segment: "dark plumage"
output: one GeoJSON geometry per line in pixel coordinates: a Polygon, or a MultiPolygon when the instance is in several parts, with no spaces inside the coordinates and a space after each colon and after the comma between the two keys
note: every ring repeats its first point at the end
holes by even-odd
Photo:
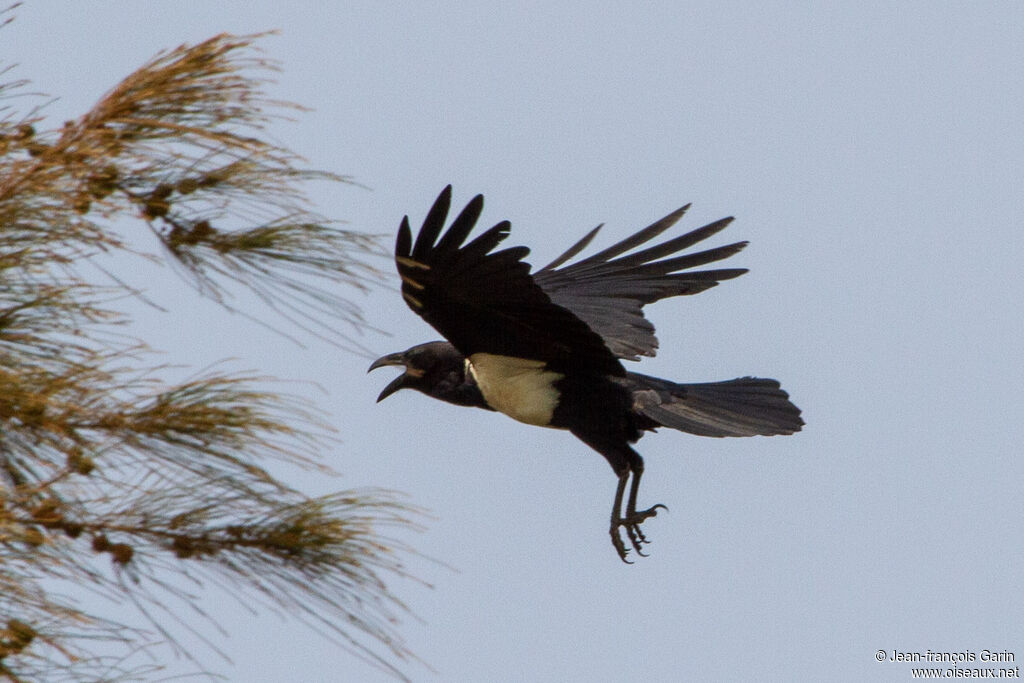
{"type": "Polygon", "coordinates": [[[403,219],[396,243],[396,262],[406,303],[449,341],[431,342],[380,358],[369,367],[402,366],[406,370],[380,393],[378,402],[401,388],[412,388],[449,403],[500,411],[522,422],[567,430],[607,458],[618,478],[610,530],[614,547],[625,562],[627,551],[620,528],[639,555],[646,540],[639,526],[663,505],[637,510],[636,501],[644,460],[631,446],[645,432],[664,426],[699,435],[716,437],[790,434],[802,429],[800,412],[775,380],[749,377],[713,383],[682,384],[626,371],[619,359],[635,360],[655,354],[658,344],[652,324],[643,317],[642,306],[663,298],[698,293],[747,272],[743,269],[687,270],[725,259],[744,248],[744,241],[685,255],[677,253],[717,233],[732,221],[730,217],[634,252],[671,227],[685,213],[688,205],[597,254],[564,266],[588,245],[600,228],[595,228],[549,265],[531,274],[525,246],[495,250],[510,232],[506,220],[466,242],[482,211],[483,197],[477,194],[442,234],[452,198],[450,185],[438,196],[414,242],[407,217],[403,219]],[[631,477],[624,510],[622,502],[631,477]]]}

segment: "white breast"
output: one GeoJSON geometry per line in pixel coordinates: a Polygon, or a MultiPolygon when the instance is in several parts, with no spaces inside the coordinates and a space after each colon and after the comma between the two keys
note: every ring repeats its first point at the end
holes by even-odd
{"type": "Polygon", "coordinates": [[[520,422],[542,426],[549,426],[552,415],[559,401],[560,394],[553,384],[565,375],[547,370],[543,361],[524,359],[500,355],[478,353],[470,356],[467,362],[468,369],[476,381],[483,396],[490,406],[520,422]]]}

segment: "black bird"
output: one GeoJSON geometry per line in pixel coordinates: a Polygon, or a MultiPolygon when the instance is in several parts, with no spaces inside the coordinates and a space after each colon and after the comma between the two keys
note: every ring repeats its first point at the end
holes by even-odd
{"type": "Polygon", "coordinates": [[[621,559],[628,562],[620,527],[638,554],[646,540],[639,525],[665,505],[638,510],[636,498],[644,466],[642,457],[631,447],[645,432],[664,426],[699,435],[716,437],[791,434],[802,428],[800,412],[776,380],[748,377],[713,383],[681,384],[625,370],[620,361],[655,355],[658,344],[652,324],[643,317],[642,306],[667,297],[698,293],[748,271],[739,268],[687,271],[729,257],[747,246],[743,241],[687,255],[675,254],[719,232],[733,220],[728,217],[669,240],[626,254],[667,230],[684,214],[689,204],[601,252],[564,266],[588,245],[602,226],[594,229],[547,266],[531,274],[526,246],[494,250],[509,234],[510,222],[503,221],[465,243],[483,208],[483,195],[474,196],[442,236],[451,201],[451,186],[444,188],[426,217],[414,244],[408,217],[403,218],[397,237],[395,256],[405,302],[449,341],[429,342],[377,359],[370,367],[403,366],[406,371],[382,390],[377,402],[405,387],[451,403],[499,411],[524,423],[567,430],[605,457],[618,477],[610,528],[612,542],[621,559]],[[621,503],[631,474],[632,480],[624,512],[621,503]]]}

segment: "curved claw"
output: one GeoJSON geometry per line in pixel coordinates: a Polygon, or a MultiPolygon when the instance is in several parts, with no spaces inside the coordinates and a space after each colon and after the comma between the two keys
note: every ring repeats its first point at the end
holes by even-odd
{"type": "Polygon", "coordinates": [[[667,511],[668,508],[660,503],[649,508],[632,514],[627,517],[614,519],[610,529],[613,545],[621,560],[628,564],[634,563],[626,557],[629,551],[621,536],[620,528],[624,528],[631,545],[638,556],[645,557],[649,555],[643,551],[642,546],[650,542],[642,531],[640,526],[647,518],[656,516],[659,507],[667,511]]]}
{"type": "Polygon", "coordinates": [[[614,519],[610,530],[613,544],[622,561],[628,564],[634,563],[627,559],[628,549],[622,539],[619,528],[624,528],[631,545],[638,556],[647,557],[647,553],[643,552],[642,546],[650,542],[642,531],[640,526],[646,519],[656,516],[659,508],[669,511],[666,505],[656,504],[644,510],[631,512],[625,517],[618,517],[614,519]]]}
{"type": "Polygon", "coordinates": [[[633,564],[632,560],[627,559],[628,550],[625,546],[619,533],[619,523],[613,523],[610,529],[610,533],[613,545],[617,553],[622,561],[627,564],[633,564]]]}
{"type": "Polygon", "coordinates": [[[668,509],[664,504],[656,504],[642,511],[634,511],[630,513],[621,521],[631,525],[637,526],[650,517],[655,517],[659,508],[664,509],[667,513],[668,509]]]}
{"type": "Polygon", "coordinates": [[[648,555],[642,551],[642,544],[649,543],[637,525],[627,524],[626,527],[629,538],[637,554],[642,557],[647,557],[648,555]]]}
{"type": "Polygon", "coordinates": [[[635,546],[639,552],[638,542],[642,544],[650,543],[638,525],[629,525],[630,534],[635,546]]]}

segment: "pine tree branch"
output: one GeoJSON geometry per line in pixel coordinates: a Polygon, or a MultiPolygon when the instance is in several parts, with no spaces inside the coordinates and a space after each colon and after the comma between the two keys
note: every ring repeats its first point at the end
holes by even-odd
{"type": "Polygon", "coordinates": [[[408,577],[400,558],[413,552],[389,532],[412,529],[419,512],[385,491],[360,489],[311,499],[270,473],[264,465],[273,460],[328,473],[322,455],[336,447],[331,429],[314,409],[261,376],[208,371],[175,381],[180,369],[153,363],[147,345],[126,335],[132,321],[112,306],[121,298],[145,296],[112,272],[103,287],[86,276],[87,264],[107,253],[128,253],[147,261],[171,259],[199,293],[231,308],[232,285],[246,288],[292,327],[338,341],[339,324],[351,331],[366,327],[358,308],[342,294],[374,285],[377,272],[365,260],[381,250],[373,238],[343,229],[310,211],[301,187],[311,181],[350,182],[343,176],[306,169],[297,155],[265,140],[266,125],[300,108],[264,98],[265,74],[276,67],[252,48],[257,36],[221,36],[160,54],[112,89],[85,115],[48,132],[40,108],[21,115],[9,103],[22,82],[0,85],[0,680],[110,680],[152,675],[157,667],[133,664],[132,655],[173,640],[182,607],[201,614],[205,587],[216,587],[250,607],[255,604],[290,614],[397,677],[400,664],[413,658],[394,628],[405,607],[388,588],[385,577],[408,577]],[[133,607],[150,625],[145,631],[88,611],[53,592],[53,581],[94,593],[114,605],[133,607]],[[125,657],[97,654],[96,643],[122,644],[125,657]],[[135,246],[144,235],[156,236],[153,250],[135,246]]]}

